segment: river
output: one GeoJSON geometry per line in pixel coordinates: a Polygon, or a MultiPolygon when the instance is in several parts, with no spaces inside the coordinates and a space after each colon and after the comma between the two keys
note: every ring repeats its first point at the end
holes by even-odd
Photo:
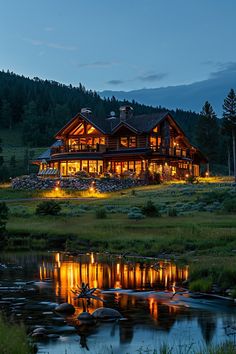
{"type": "Polygon", "coordinates": [[[0,253],[0,302],[8,316],[12,316],[17,321],[22,321],[31,330],[38,326],[43,327],[53,334],[52,338],[38,343],[39,353],[44,354],[74,354],[90,352],[96,354],[114,353],[113,354],[153,353],[153,349],[166,344],[172,349],[172,353],[186,352],[191,353],[203,347],[220,343],[229,340],[235,341],[236,331],[236,306],[233,302],[214,299],[206,297],[193,297],[180,286],[188,279],[189,270],[188,266],[178,267],[173,263],[164,260],[158,263],[154,260],[137,260],[130,258],[96,254],[78,255],[74,256],[63,253],[49,253],[45,254],[25,253],[6,254],[0,253]],[[77,299],[71,290],[75,288],[83,282],[88,283],[90,287],[94,287],[100,289],[99,295],[105,302],[94,300],[89,308],[90,313],[100,306],[110,307],[119,311],[123,316],[122,320],[111,322],[99,322],[92,326],[86,326],[78,322],[77,317],[82,310],[82,301],[77,299]],[[61,316],[53,312],[56,305],[64,302],[72,303],[76,310],[74,315],[66,316],[61,316]]]}

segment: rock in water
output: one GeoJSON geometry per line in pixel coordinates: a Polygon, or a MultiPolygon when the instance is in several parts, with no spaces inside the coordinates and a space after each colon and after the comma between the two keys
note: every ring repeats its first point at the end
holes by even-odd
{"type": "Polygon", "coordinates": [[[110,319],[117,319],[122,318],[122,316],[118,311],[111,308],[102,307],[97,309],[92,313],[92,316],[97,319],[105,319],[103,320],[110,319]]]}
{"type": "Polygon", "coordinates": [[[44,334],[47,335],[48,333],[48,332],[45,328],[41,327],[37,327],[39,328],[34,329],[32,334],[36,334],[36,333],[40,334],[44,334]]]}
{"type": "Polygon", "coordinates": [[[55,311],[58,312],[68,314],[74,314],[75,310],[74,306],[68,303],[63,303],[61,304],[55,308],[55,311]]]}
{"type": "Polygon", "coordinates": [[[82,314],[81,312],[77,318],[79,321],[84,322],[90,322],[90,323],[94,322],[95,319],[94,318],[90,313],[86,312],[82,312],[82,314]]]}

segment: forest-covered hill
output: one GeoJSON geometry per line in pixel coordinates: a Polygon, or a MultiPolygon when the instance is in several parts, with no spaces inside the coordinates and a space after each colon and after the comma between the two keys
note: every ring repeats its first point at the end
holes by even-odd
{"type": "MultiPolygon", "coordinates": [[[[95,91],[87,90],[81,84],[77,87],[67,86],[54,81],[44,80],[37,78],[32,79],[17,75],[13,73],[0,71],[0,125],[1,129],[15,129],[16,126],[21,127],[23,144],[30,146],[47,146],[52,142],[53,136],[72,116],[79,112],[82,107],[90,107],[95,115],[106,118],[111,111],[119,112],[120,105],[127,101],[120,101],[114,98],[102,99],[95,91]]],[[[177,110],[172,113],[190,138],[194,139],[194,127],[197,122],[198,116],[196,113],[177,110]]],[[[156,108],[141,104],[131,101],[132,105],[136,114],[150,113],[167,109],[162,108],[156,103],[156,108]]]]}
{"type": "MultiPolygon", "coordinates": [[[[96,116],[106,119],[110,112],[114,111],[119,115],[119,107],[123,104],[132,104],[135,114],[146,114],[166,110],[168,109],[160,107],[158,102],[156,102],[156,107],[149,106],[132,101],[120,101],[113,97],[112,98],[102,99],[98,93],[87,89],[81,84],[77,87],[61,84],[57,82],[48,80],[43,80],[36,77],[32,79],[9,72],[0,71],[0,180],[2,175],[6,176],[29,172],[30,159],[34,158],[39,148],[49,146],[53,141],[54,134],[69,120],[84,107],[89,107],[96,116]]],[[[177,109],[170,111],[181,126],[193,144],[197,144],[201,148],[207,150],[211,150],[211,163],[225,165],[227,164],[227,155],[223,139],[218,128],[214,130],[208,125],[209,130],[214,139],[208,139],[203,143],[198,139],[200,130],[204,131],[205,127],[202,124],[201,116],[194,112],[177,109]]],[[[217,121],[216,125],[220,128],[220,120],[216,119],[217,121]]]]}

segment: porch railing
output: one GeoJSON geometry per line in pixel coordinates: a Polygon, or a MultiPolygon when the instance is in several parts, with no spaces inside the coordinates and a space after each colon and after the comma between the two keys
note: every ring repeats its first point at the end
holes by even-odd
{"type": "Polygon", "coordinates": [[[79,145],[67,146],[51,147],[51,154],[65,153],[76,152],[104,152],[106,148],[105,145],[103,145],[97,144],[93,145],[77,144],[79,145]]]}
{"type": "Polygon", "coordinates": [[[152,146],[151,149],[159,154],[163,155],[179,157],[184,157],[189,158],[191,157],[189,149],[184,149],[176,147],[172,148],[173,147],[169,147],[157,146],[158,147],[152,146]]]}

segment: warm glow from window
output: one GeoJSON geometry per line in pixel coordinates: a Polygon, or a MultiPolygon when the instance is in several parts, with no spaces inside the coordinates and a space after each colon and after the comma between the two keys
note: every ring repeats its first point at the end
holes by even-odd
{"type": "Polygon", "coordinates": [[[85,132],[84,123],[81,122],[75,129],[70,132],[70,135],[81,135],[85,134],[85,132]]]}
{"type": "Polygon", "coordinates": [[[100,133],[96,130],[97,129],[90,124],[87,124],[87,134],[98,134],[100,133]]]}
{"type": "Polygon", "coordinates": [[[130,137],[121,137],[120,140],[120,146],[126,148],[135,148],[137,145],[137,141],[136,136],[132,136],[130,137]]]}
{"type": "Polygon", "coordinates": [[[126,147],[127,149],[128,145],[128,138],[126,137],[121,137],[120,139],[120,143],[121,147],[126,147]]]}

